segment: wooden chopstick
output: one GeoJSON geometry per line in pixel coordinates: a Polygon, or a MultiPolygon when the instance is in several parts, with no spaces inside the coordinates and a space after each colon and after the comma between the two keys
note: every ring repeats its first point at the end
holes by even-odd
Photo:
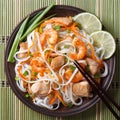
{"type": "Polygon", "coordinates": [[[117,120],[120,120],[120,117],[111,106],[112,105],[116,107],[119,112],[120,110],[120,106],[109,96],[108,95],[104,89],[103,90],[101,86],[99,86],[99,84],[95,81],[97,80],[93,80],[95,79],[86,71],[85,70],[75,59],[74,63],[75,65],[78,69],[83,75],[89,83],[91,86],[102,100],[108,108],[112,113],[117,120]]]}

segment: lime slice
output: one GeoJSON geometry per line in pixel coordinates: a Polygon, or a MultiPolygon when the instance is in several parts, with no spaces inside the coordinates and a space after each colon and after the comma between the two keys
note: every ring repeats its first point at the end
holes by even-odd
{"type": "Polygon", "coordinates": [[[103,46],[105,51],[104,55],[104,59],[108,59],[109,58],[114,54],[116,47],[115,41],[112,35],[109,33],[105,31],[98,31],[93,33],[89,36],[92,37],[94,41],[94,45],[98,47],[99,47],[103,46]]]}
{"type": "Polygon", "coordinates": [[[85,31],[89,34],[90,34],[96,31],[102,30],[102,25],[100,21],[95,15],[88,13],[84,12],[86,13],[81,13],[73,17],[73,20],[79,23],[85,31]]]}

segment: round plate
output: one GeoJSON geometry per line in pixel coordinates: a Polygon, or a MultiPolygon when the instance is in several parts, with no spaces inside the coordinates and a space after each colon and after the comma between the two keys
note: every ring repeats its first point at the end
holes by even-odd
{"type": "MultiPolygon", "coordinates": [[[[50,110],[49,110],[45,108],[40,107],[34,104],[30,98],[26,98],[24,93],[20,91],[16,84],[15,77],[15,70],[14,72],[15,63],[8,63],[7,60],[13,42],[16,34],[20,26],[24,19],[17,25],[17,26],[13,31],[10,37],[9,38],[6,49],[5,58],[5,69],[7,78],[11,88],[16,95],[21,101],[32,109],[38,112],[43,113],[48,115],[59,116],[68,116],[76,114],[86,110],[96,104],[100,99],[97,95],[90,99],[84,99],[84,101],[82,105],[78,106],[73,106],[72,108],[68,108],[64,107],[61,105],[59,109],[54,111],[50,110]]],[[[45,17],[55,13],[57,17],[58,16],[73,16],[82,12],[86,12],[84,10],[74,7],[62,5],[56,5],[51,9],[45,17]]],[[[109,67],[109,72],[108,76],[102,79],[102,87],[106,90],[108,89],[110,85],[113,78],[115,67],[115,57],[113,56],[108,60],[106,61],[109,67]]],[[[42,8],[30,14],[30,16],[31,18],[37,14],[37,13],[46,8],[42,8]]]]}

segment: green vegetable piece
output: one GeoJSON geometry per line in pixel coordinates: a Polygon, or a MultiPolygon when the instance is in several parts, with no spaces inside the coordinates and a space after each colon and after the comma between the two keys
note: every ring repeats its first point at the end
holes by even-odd
{"type": "Polygon", "coordinates": [[[97,72],[94,76],[95,80],[96,79],[100,78],[100,74],[98,73],[97,72]]]}
{"type": "Polygon", "coordinates": [[[69,48],[71,46],[68,45],[64,45],[64,48],[69,48]]]}
{"type": "Polygon", "coordinates": [[[69,109],[70,108],[74,105],[70,102],[69,104],[68,104],[69,109]]]}
{"type": "Polygon", "coordinates": [[[60,26],[59,25],[55,25],[54,27],[53,25],[53,29],[57,30],[58,32],[60,30],[60,26]]]}
{"type": "Polygon", "coordinates": [[[31,32],[42,23],[46,20],[56,15],[54,14],[42,20],[38,23],[33,26],[32,28],[28,28],[24,35],[20,38],[20,42],[22,42],[29,33],[31,32]]]}
{"type": "Polygon", "coordinates": [[[23,75],[26,76],[29,74],[28,71],[24,71],[23,75]]]}
{"type": "Polygon", "coordinates": [[[65,59],[65,62],[68,62],[68,58],[65,57],[64,61],[65,59]]]}
{"type": "Polygon", "coordinates": [[[51,63],[53,58],[48,58],[48,62],[51,63]]]}
{"type": "Polygon", "coordinates": [[[71,65],[70,68],[73,72],[74,70],[77,68],[71,65]]]}
{"type": "Polygon", "coordinates": [[[29,53],[29,56],[32,57],[33,57],[32,53],[29,53]]]}
{"type": "Polygon", "coordinates": [[[8,59],[7,61],[10,62],[15,62],[14,55],[17,50],[18,45],[20,41],[19,40],[23,34],[24,31],[26,26],[29,19],[29,15],[24,21],[19,29],[17,33],[14,41],[11,49],[9,54],[8,59]]]}
{"type": "Polygon", "coordinates": [[[45,54],[49,52],[50,52],[50,50],[46,50],[45,53],[45,54]]]}
{"type": "Polygon", "coordinates": [[[16,75],[15,80],[18,81],[19,79],[18,75],[17,77],[16,75]]]}
{"type": "Polygon", "coordinates": [[[40,15],[43,11],[41,11],[35,15],[28,23],[27,27],[29,27],[40,15]]]}
{"type": "Polygon", "coordinates": [[[67,28],[67,33],[70,33],[72,31],[68,29],[67,28]]]}
{"type": "Polygon", "coordinates": [[[45,9],[40,15],[40,12],[38,16],[37,14],[35,18],[30,21],[34,21],[33,20],[35,21],[29,26],[23,36],[23,33],[25,30],[26,29],[29,18],[29,16],[25,19],[20,28],[16,36],[11,49],[9,54],[8,59],[7,61],[10,62],[15,62],[14,55],[17,50],[18,44],[23,40],[24,40],[27,35],[31,32],[39,25],[47,19],[49,19],[49,18],[54,16],[55,14],[48,17],[42,20],[41,20],[46,13],[54,6],[54,3],[53,3],[45,9]]]}
{"type": "Polygon", "coordinates": [[[38,73],[36,72],[34,72],[34,76],[37,76],[38,73]]]}
{"type": "Polygon", "coordinates": [[[54,5],[54,3],[51,4],[38,16],[36,20],[34,20],[32,24],[31,24],[29,28],[33,28],[33,26],[39,22],[43,17],[47,12],[48,14],[48,12],[54,5]]]}
{"type": "Polygon", "coordinates": [[[31,96],[28,94],[25,95],[26,99],[27,98],[31,96]]]}

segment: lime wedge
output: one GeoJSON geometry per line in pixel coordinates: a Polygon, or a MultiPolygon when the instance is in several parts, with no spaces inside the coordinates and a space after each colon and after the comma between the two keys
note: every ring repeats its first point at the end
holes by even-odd
{"type": "Polygon", "coordinates": [[[94,46],[101,47],[102,45],[105,51],[104,55],[104,59],[107,59],[111,57],[114,53],[116,49],[116,46],[115,41],[112,35],[109,33],[105,31],[98,31],[93,33],[89,36],[93,38],[94,42],[94,46]]]}
{"type": "Polygon", "coordinates": [[[102,30],[102,25],[100,21],[95,15],[88,13],[84,12],[86,13],[81,13],[73,17],[73,20],[79,23],[85,31],[89,34],[90,34],[96,31],[102,30]]]}

